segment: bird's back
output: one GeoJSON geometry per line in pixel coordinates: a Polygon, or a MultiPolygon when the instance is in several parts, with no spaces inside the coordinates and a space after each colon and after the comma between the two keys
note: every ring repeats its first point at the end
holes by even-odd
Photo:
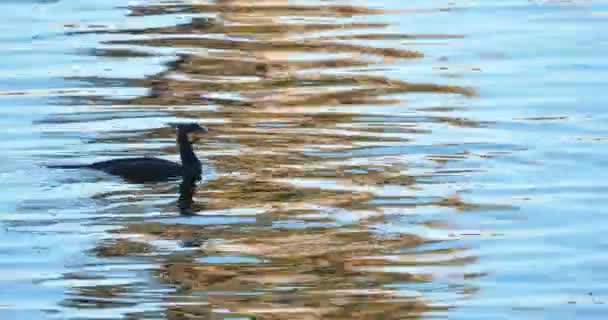
{"type": "Polygon", "coordinates": [[[107,173],[120,176],[128,180],[141,181],[155,181],[166,180],[173,177],[181,177],[183,170],[182,165],[174,162],[157,158],[141,157],[139,158],[132,158],[116,159],[99,162],[90,165],[90,168],[100,170],[107,173]]]}

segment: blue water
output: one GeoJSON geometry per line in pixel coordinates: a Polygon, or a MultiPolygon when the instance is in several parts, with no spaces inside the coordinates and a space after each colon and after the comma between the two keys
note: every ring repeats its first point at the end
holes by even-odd
{"type": "MultiPolygon", "coordinates": [[[[106,41],[162,37],[152,31],[142,37],[123,30],[175,26],[200,16],[214,17],[233,25],[274,25],[279,19],[267,22],[263,7],[253,6],[251,14],[231,14],[212,8],[210,12],[132,16],[124,1],[63,1],[2,1],[0,84],[0,144],[4,155],[0,165],[0,319],[117,319],[150,311],[149,318],[170,318],[167,303],[190,294],[160,281],[153,271],[168,263],[165,256],[191,252],[171,239],[153,239],[158,255],[112,258],[95,257],[90,250],[117,235],[110,232],[130,223],[148,222],[236,228],[249,238],[252,228],[306,233],[321,229],[342,231],[359,226],[377,235],[415,235],[430,241],[414,248],[378,250],[374,257],[386,262],[365,272],[425,276],[429,281],[380,282],[379,288],[407,297],[412,293],[428,305],[448,307],[414,314],[422,318],[477,319],[602,319],[606,313],[607,281],[604,234],[608,229],[603,213],[606,202],[608,119],[602,89],[608,87],[606,72],[608,4],[603,1],[554,2],[550,1],[382,1],[360,6],[395,10],[375,15],[335,16],[331,10],[323,18],[286,11],[267,15],[306,24],[367,22],[387,24],[387,28],[280,34],[231,34],[221,30],[198,36],[264,42],[354,34],[451,35],[455,37],[340,41],[364,46],[413,50],[425,54],[422,59],[402,59],[345,52],[309,52],[302,48],[285,53],[270,45],[261,49],[199,48],[110,44],[106,41]],[[153,155],[178,160],[171,135],[162,130],[171,122],[194,119],[220,132],[197,148],[198,154],[215,160],[232,154],[246,159],[269,154],[286,154],[310,157],[310,163],[273,163],[273,170],[336,171],[339,166],[355,166],[343,176],[289,175],[275,179],[302,188],[370,193],[364,204],[343,207],[311,198],[285,200],[284,217],[262,195],[248,199],[246,193],[216,205],[233,210],[200,209],[200,217],[178,217],[173,204],[175,191],[171,185],[127,185],[122,180],[93,172],[51,171],[43,164],[55,162],[87,162],[122,156],[153,155]],[[157,100],[136,104],[131,100],[149,93],[148,83],[128,84],[127,79],[148,79],[166,70],[176,53],[217,59],[285,61],[317,61],[340,54],[373,61],[366,66],[306,71],[312,75],[373,76],[398,81],[473,88],[477,95],[403,92],[378,96],[397,103],[343,103],[339,100],[285,105],[290,98],[316,95],[334,87],[308,89],[296,83],[288,92],[263,88],[256,92],[228,86],[216,96],[253,101],[251,106],[241,108],[215,101],[195,104],[157,100]],[[125,287],[127,305],[89,306],[73,297],[89,297],[78,288],[113,285],[125,287]],[[355,177],[395,169],[391,177],[415,177],[413,184],[359,182],[355,177]],[[152,54],[148,57],[106,57],[89,54],[98,48],[128,48],[152,54]],[[322,115],[343,114],[351,118],[323,122],[322,115]],[[473,206],[465,209],[445,202],[451,198],[473,206]],[[116,31],[112,33],[72,33],[93,30],[116,31]],[[95,102],[94,97],[109,98],[110,103],[95,102]],[[355,139],[358,134],[370,137],[367,141],[355,139]],[[95,83],[91,78],[115,81],[95,83]],[[379,214],[384,218],[366,220],[379,214]]],[[[226,253],[197,256],[191,261],[206,266],[260,265],[292,270],[272,252],[230,248],[226,253]]],[[[268,179],[265,162],[256,168],[259,178],[251,178],[241,162],[232,173],[211,162],[206,178],[268,179]]],[[[200,77],[196,80],[229,83],[252,75],[244,74],[171,74],[159,78],[200,77]]],[[[239,310],[232,301],[212,300],[214,317],[230,317],[220,310],[239,310]]],[[[203,84],[174,94],[214,97],[203,84]]],[[[336,299],[357,280],[353,278],[332,287],[336,299]]],[[[244,285],[239,293],[278,293],[281,286],[256,290],[244,285]]],[[[221,185],[207,188],[217,195],[239,193],[221,185]]],[[[354,5],[346,1],[329,1],[320,5],[354,5]]],[[[242,306],[254,314],[266,305],[242,306]]],[[[270,246],[262,232],[251,238],[270,246]]],[[[141,1],[131,5],[149,6],[161,2],[141,1]]],[[[303,286],[311,290],[324,288],[318,283],[303,286]]],[[[296,319],[278,311],[276,318],[296,319]]],[[[251,5],[237,0],[224,5],[251,5]]],[[[317,9],[320,4],[302,0],[317,9]]],[[[182,2],[185,7],[198,1],[182,2]]]]}

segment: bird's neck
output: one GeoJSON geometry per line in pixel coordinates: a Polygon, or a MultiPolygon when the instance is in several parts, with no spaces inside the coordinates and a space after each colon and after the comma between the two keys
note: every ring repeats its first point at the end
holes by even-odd
{"type": "Polygon", "coordinates": [[[178,133],[178,143],[180,151],[180,156],[182,165],[187,166],[196,165],[200,163],[194,152],[192,147],[192,143],[188,139],[187,134],[183,133],[178,133]]]}

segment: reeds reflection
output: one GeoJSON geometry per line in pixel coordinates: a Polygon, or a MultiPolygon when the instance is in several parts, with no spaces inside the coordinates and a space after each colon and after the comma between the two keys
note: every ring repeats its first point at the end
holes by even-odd
{"type": "MultiPolygon", "coordinates": [[[[493,125],[433,111],[408,116],[382,113],[388,107],[402,106],[409,95],[417,94],[474,97],[474,91],[464,87],[412,82],[377,74],[371,70],[390,67],[392,62],[420,60],[424,54],[401,45],[375,47],[374,40],[433,39],[456,41],[461,35],[426,35],[386,33],[391,25],[363,22],[366,16],[384,14],[383,10],[328,2],[302,5],[279,1],[172,2],[128,7],[130,17],[193,15],[190,22],[145,29],[104,29],[69,31],[73,36],[92,32],[111,35],[113,39],[87,54],[116,59],[153,56],[170,49],[175,55],[162,72],[138,80],[102,77],[72,78],[100,87],[146,88],[147,94],[127,98],[108,95],[63,97],[62,103],[89,104],[91,111],[72,116],[69,121],[81,123],[119,116],[122,120],[139,121],[137,114],[149,113],[151,117],[194,119],[205,122],[212,131],[198,148],[217,172],[195,191],[188,179],[181,185],[178,206],[193,217],[175,218],[176,208],[151,200],[147,189],[118,191],[119,197],[100,196],[111,203],[106,210],[125,209],[120,205],[138,198],[143,207],[160,209],[163,218],[152,221],[130,218],[113,236],[151,244],[141,247],[125,241],[102,242],[95,253],[102,259],[143,259],[154,266],[133,287],[81,288],[66,299],[66,307],[90,306],[88,298],[114,299],[117,295],[139,305],[125,312],[130,318],[205,319],[237,318],[288,319],[413,319],[427,312],[441,312],[451,308],[451,299],[434,299],[435,291],[453,291],[454,300],[465,299],[476,291],[465,279],[482,275],[465,268],[477,259],[474,253],[449,241],[450,223],[422,217],[406,222],[400,221],[415,208],[433,208],[440,212],[476,210],[483,205],[467,203],[452,194],[429,194],[424,190],[462,178],[475,171],[454,169],[451,164],[494,154],[493,146],[455,143],[425,144],[414,142],[432,134],[434,126],[441,125],[455,130],[493,125]],[[406,229],[385,230],[394,222],[446,234],[445,238],[431,238],[406,229]],[[136,295],[155,286],[175,289],[154,295],[136,295]],[[434,163],[426,167],[410,168],[414,161],[434,163]]],[[[119,148],[128,146],[129,152],[176,154],[165,129],[108,130],[89,138],[90,143],[119,148]]]]}

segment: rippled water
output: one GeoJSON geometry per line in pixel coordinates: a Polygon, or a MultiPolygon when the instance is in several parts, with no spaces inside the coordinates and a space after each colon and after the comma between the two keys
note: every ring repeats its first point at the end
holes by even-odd
{"type": "Polygon", "coordinates": [[[379,1],[374,3],[339,1],[121,1],[2,1],[0,84],[0,143],[4,154],[0,167],[0,319],[477,319],[604,319],[608,294],[604,234],[608,229],[605,216],[607,117],[602,89],[608,84],[606,72],[608,5],[603,1],[379,1]],[[85,163],[118,157],[149,155],[178,160],[173,123],[189,121],[203,123],[211,131],[195,148],[204,165],[204,177],[194,196],[194,216],[180,216],[177,204],[179,186],[174,183],[130,184],[117,178],[85,170],[50,170],[47,163],[85,163]]]}

